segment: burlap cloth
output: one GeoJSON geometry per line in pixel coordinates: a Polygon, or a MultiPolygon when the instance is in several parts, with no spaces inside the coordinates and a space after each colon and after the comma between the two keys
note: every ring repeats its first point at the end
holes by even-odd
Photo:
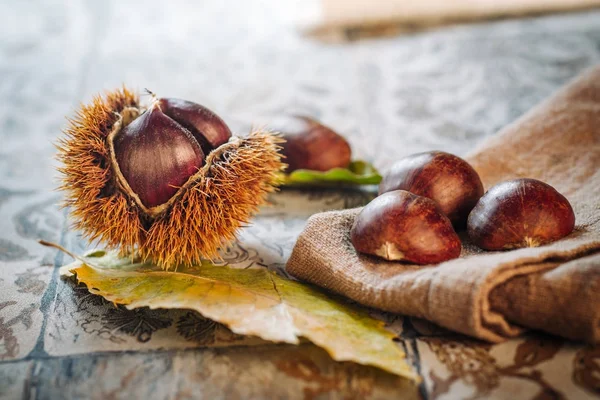
{"type": "Polygon", "coordinates": [[[420,266],[385,261],[356,253],[349,239],[349,230],[359,209],[327,212],[312,216],[298,239],[286,268],[291,275],[343,295],[365,305],[391,312],[424,318],[455,331],[494,342],[518,335],[526,328],[539,329],[566,337],[600,343],[600,65],[576,79],[555,95],[488,140],[467,158],[479,173],[486,188],[500,181],[517,177],[529,177],[539,179],[552,185],[570,200],[576,215],[576,230],[566,238],[547,246],[502,252],[482,252],[469,243],[464,234],[462,257],[438,265],[420,266]]]}

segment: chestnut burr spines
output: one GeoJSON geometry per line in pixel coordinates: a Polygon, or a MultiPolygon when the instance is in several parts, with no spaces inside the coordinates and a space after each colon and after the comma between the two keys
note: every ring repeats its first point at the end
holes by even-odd
{"type": "Polygon", "coordinates": [[[411,155],[396,162],[384,176],[379,187],[380,194],[395,190],[405,190],[418,195],[430,198],[436,202],[452,222],[456,228],[464,228],[469,213],[483,194],[483,186],[480,178],[476,171],[464,160],[454,155],[439,151],[433,151],[411,155]]]}
{"type": "Polygon", "coordinates": [[[161,109],[155,103],[144,113],[121,130],[114,138],[115,157],[120,171],[134,193],[139,197],[141,202],[148,208],[154,207],[166,203],[189,178],[200,169],[204,161],[204,155],[197,142],[186,129],[162,113],[161,109]]]}
{"type": "Polygon", "coordinates": [[[454,230],[450,221],[441,211],[438,205],[430,199],[401,190],[396,190],[381,195],[366,205],[356,218],[350,232],[351,241],[356,250],[360,252],[377,256],[389,260],[398,260],[421,264],[433,264],[459,257],[461,250],[461,242],[454,230]]]}
{"type": "Polygon", "coordinates": [[[162,98],[157,101],[164,114],[165,114],[189,130],[200,145],[204,153],[207,154],[212,150],[227,142],[232,135],[230,129],[220,117],[207,108],[199,104],[185,100],[173,98],[162,98]]]}
{"type": "Polygon", "coordinates": [[[291,172],[298,169],[306,169],[320,171],[327,171],[334,168],[347,168],[351,161],[351,148],[347,141],[340,135],[330,128],[309,117],[301,116],[293,116],[281,121],[272,128],[281,133],[286,142],[282,144],[282,153],[285,157],[285,161],[288,165],[287,172],[291,172]]]}
{"type": "Polygon", "coordinates": [[[471,240],[478,246],[487,250],[498,250],[540,246],[557,240],[566,236],[573,231],[575,223],[575,217],[572,207],[566,198],[551,186],[543,182],[533,179],[515,179],[498,184],[490,189],[479,201],[468,216],[468,233],[471,240]]]}

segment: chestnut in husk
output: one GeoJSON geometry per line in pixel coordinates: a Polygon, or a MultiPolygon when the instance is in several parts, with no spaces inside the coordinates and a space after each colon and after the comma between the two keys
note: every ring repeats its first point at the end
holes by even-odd
{"type": "Polygon", "coordinates": [[[178,265],[199,263],[203,257],[216,257],[220,245],[234,238],[237,229],[244,224],[265,200],[266,194],[272,191],[283,166],[278,144],[282,140],[266,131],[256,131],[245,137],[234,137],[223,120],[201,105],[183,100],[153,98],[147,108],[142,106],[137,95],[124,88],[110,93],[104,98],[96,97],[91,105],[83,105],[57,145],[63,182],[61,187],[66,193],[65,205],[69,206],[77,228],[90,239],[103,242],[110,248],[119,248],[122,254],[136,252],[144,260],[150,258],[165,269],[174,268],[178,265]]]}
{"type": "Polygon", "coordinates": [[[299,169],[305,169],[319,171],[327,171],[334,168],[347,168],[351,161],[351,148],[347,141],[340,135],[330,128],[309,117],[303,116],[293,116],[277,123],[272,129],[280,132],[282,137],[285,141],[282,145],[282,153],[285,157],[285,161],[288,165],[286,172],[292,172],[299,169]]]}
{"type": "Polygon", "coordinates": [[[401,260],[419,264],[433,264],[456,258],[461,254],[461,242],[450,221],[433,200],[402,190],[396,190],[382,194],[365,206],[357,216],[350,231],[351,242],[358,252],[374,255],[389,260],[401,260]]]}
{"type": "Polygon", "coordinates": [[[464,228],[469,213],[483,194],[483,185],[477,172],[464,160],[454,155],[439,151],[431,151],[412,155],[404,158],[394,163],[388,172],[384,175],[379,187],[379,195],[394,190],[405,190],[418,195],[430,198],[436,202],[452,222],[455,227],[464,228]]]}
{"type": "Polygon", "coordinates": [[[472,210],[468,218],[468,234],[473,243],[486,250],[498,250],[540,246],[557,240],[566,236],[574,230],[575,216],[572,208],[567,199],[550,185],[535,179],[516,179],[497,184],[488,190],[472,210]]]}

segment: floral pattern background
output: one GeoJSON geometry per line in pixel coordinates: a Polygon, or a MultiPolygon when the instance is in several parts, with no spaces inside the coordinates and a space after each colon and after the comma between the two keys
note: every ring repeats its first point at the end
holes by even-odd
{"type": "MultiPolygon", "coordinates": [[[[333,361],[314,345],[282,346],[232,334],[228,329],[187,310],[125,310],[89,293],[86,288],[58,277],[58,267],[71,260],[37,243],[38,238],[57,242],[78,253],[99,245],[86,243],[70,227],[66,210],[59,209],[53,144],[78,104],[89,100],[93,94],[125,83],[136,89],[150,88],[156,93],[195,100],[215,110],[239,133],[284,112],[309,114],[334,127],[350,139],[356,158],[367,159],[383,170],[396,158],[419,151],[440,149],[461,155],[529,109],[587,67],[600,62],[600,11],[452,26],[395,37],[344,42],[333,44],[302,36],[288,23],[295,10],[272,0],[176,2],[147,1],[142,8],[134,1],[36,0],[28,2],[0,2],[0,215],[0,398],[46,398],[69,397],[116,398],[148,397],[161,398],[330,398],[521,399],[585,399],[600,396],[600,348],[537,334],[495,345],[474,341],[415,318],[379,314],[398,335],[398,345],[403,347],[424,381],[419,387],[375,369],[333,361]]],[[[235,243],[223,249],[223,261],[240,268],[255,267],[284,271],[285,261],[308,217],[318,211],[361,206],[373,198],[373,190],[284,191],[276,194],[235,243]]]]}

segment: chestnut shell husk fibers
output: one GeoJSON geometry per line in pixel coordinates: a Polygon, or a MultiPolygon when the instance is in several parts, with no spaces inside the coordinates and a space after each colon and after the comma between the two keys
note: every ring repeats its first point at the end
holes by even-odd
{"type": "Polygon", "coordinates": [[[198,263],[204,258],[217,258],[219,247],[235,238],[235,233],[265,201],[268,193],[274,191],[278,175],[284,166],[279,153],[281,138],[266,131],[254,131],[245,137],[229,137],[227,125],[221,126],[211,113],[192,122],[204,130],[201,123],[209,123],[219,135],[211,135],[202,146],[188,128],[163,113],[161,102],[154,98],[148,110],[140,104],[139,97],[126,87],[94,98],[91,104],[81,106],[57,144],[62,182],[60,188],[65,194],[64,206],[69,207],[74,226],[90,240],[103,242],[107,247],[119,249],[122,255],[135,253],[144,260],[150,259],[165,269],[198,263]],[[136,124],[150,124],[149,134],[140,135],[136,124]],[[136,162],[127,157],[140,157],[136,162]],[[150,132],[153,127],[161,132],[150,132]]]}
{"type": "Polygon", "coordinates": [[[529,247],[537,247],[561,239],[573,231],[575,224],[575,214],[568,200],[550,185],[535,179],[522,178],[507,181],[497,184],[488,190],[475,206],[469,215],[467,227],[469,238],[478,246],[487,250],[502,250],[529,247]]]}

